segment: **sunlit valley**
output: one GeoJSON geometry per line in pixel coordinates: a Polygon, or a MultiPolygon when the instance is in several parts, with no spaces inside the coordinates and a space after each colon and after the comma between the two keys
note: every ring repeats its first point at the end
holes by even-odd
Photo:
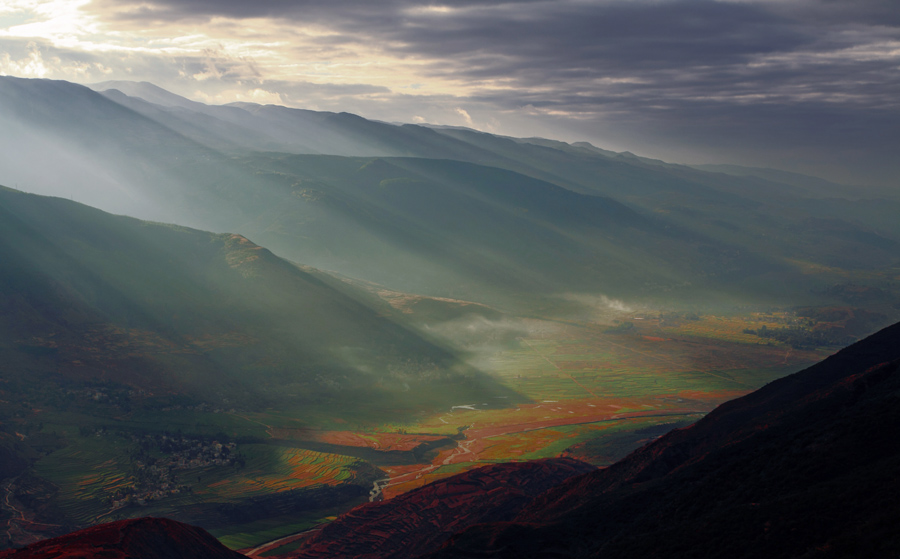
{"type": "MultiPolygon", "coordinates": [[[[690,426],[717,407],[822,360],[900,319],[900,193],[887,187],[853,187],[797,173],[729,165],[687,166],[577,143],[489,134],[468,128],[386,123],[357,116],[249,103],[206,105],[140,82],[77,83],[0,77],[0,477],[0,505],[7,549],[119,519],[162,517],[204,528],[226,546],[250,556],[370,556],[322,542],[322,527],[365,502],[391,503],[410,518],[421,509],[400,500],[459,474],[502,480],[517,475],[528,498],[550,503],[547,491],[571,477],[609,466],[674,429],[690,426]],[[525,471],[507,464],[558,458],[525,471]]],[[[433,552],[467,524],[452,525],[443,536],[389,556],[410,557],[433,552]]],[[[512,521],[520,507],[484,512],[477,522],[512,521]]],[[[895,359],[895,340],[881,354],[859,372],[895,359]]],[[[459,544],[480,546],[478,533],[459,544]]],[[[335,522],[351,523],[372,508],[335,522]]]]}

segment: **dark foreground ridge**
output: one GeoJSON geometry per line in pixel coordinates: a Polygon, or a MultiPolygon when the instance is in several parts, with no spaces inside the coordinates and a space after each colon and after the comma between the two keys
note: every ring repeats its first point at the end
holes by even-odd
{"type": "Polygon", "coordinates": [[[895,324],[805,370],[772,383],[744,397],[725,403],[693,426],[672,432],[609,468],[573,479],[547,492],[526,507],[513,523],[480,524],[458,534],[432,557],[591,557],[614,558],[655,557],[763,557],[768,558],[897,557],[900,546],[900,476],[900,324],[895,324]]]}
{"type": "Polygon", "coordinates": [[[300,559],[351,557],[365,559],[394,557],[399,558],[409,557],[437,548],[453,534],[479,522],[511,520],[538,495],[569,478],[595,470],[593,466],[574,459],[561,458],[486,466],[435,482],[387,501],[365,504],[341,516],[308,541],[290,557],[300,559]]]}
{"type": "Polygon", "coordinates": [[[1,559],[79,559],[95,558],[112,559],[245,559],[243,555],[228,549],[203,529],[163,518],[140,518],[114,522],[96,526],[56,538],[41,541],[21,549],[0,552],[1,559]]]}

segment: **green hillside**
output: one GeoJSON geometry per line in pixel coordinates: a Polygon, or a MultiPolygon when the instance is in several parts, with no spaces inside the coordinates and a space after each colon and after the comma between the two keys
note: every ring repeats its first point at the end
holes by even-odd
{"type": "MultiPolygon", "coordinates": [[[[285,194],[278,210],[262,212],[244,225],[249,234],[293,258],[352,276],[369,279],[402,290],[486,301],[514,307],[523,301],[552,298],[574,292],[596,292],[655,300],[674,291],[688,300],[700,289],[710,298],[710,289],[740,293],[742,282],[786,268],[746,249],[728,244],[633,209],[609,198],[582,194],[514,172],[456,161],[407,158],[343,158],[323,156],[256,155],[235,160],[234,164],[267,182],[269,191],[285,194]]],[[[236,193],[239,179],[219,183],[236,193]]]]}
{"type": "Polygon", "coordinates": [[[293,402],[322,402],[339,393],[344,400],[352,400],[355,392],[409,390],[409,383],[452,382],[459,377],[471,380],[475,373],[460,366],[452,353],[425,340],[320,279],[238,235],[210,233],[112,215],[65,200],[41,197],[4,189],[0,193],[0,295],[2,303],[3,357],[11,372],[29,370],[45,375],[118,382],[154,391],[188,393],[203,401],[240,400],[255,403],[283,401],[287,385],[293,402]]]}

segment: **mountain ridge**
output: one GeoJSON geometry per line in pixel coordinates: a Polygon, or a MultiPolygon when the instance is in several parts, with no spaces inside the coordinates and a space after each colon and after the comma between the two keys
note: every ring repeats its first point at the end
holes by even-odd
{"type": "MultiPolygon", "coordinates": [[[[585,291],[589,285],[603,294],[658,301],[662,293],[675,293],[695,304],[742,304],[748,299],[781,304],[788,300],[811,304],[828,299],[827,290],[851,274],[884,277],[895,263],[900,229],[895,219],[900,203],[850,189],[819,192],[757,177],[729,176],[551,140],[507,138],[470,130],[375,122],[347,113],[320,113],[271,105],[243,104],[217,107],[165,96],[152,86],[147,98],[165,97],[160,106],[109,88],[101,95],[79,85],[74,97],[82,105],[72,106],[67,83],[2,79],[0,91],[35,90],[29,99],[7,93],[0,116],[29,132],[0,154],[6,181],[65,195],[114,211],[219,232],[232,231],[256,240],[290,259],[401,290],[495,304],[513,290],[497,277],[534,285],[506,302],[512,308],[547,291],[547,278],[564,291],[585,291]],[[591,231],[574,231],[561,219],[528,222],[523,211],[512,225],[514,213],[536,203],[534,181],[548,196],[556,188],[621,204],[663,229],[639,241],[628,227],[591,231]],[[464,208],[437,187],[454,166],[478,165],[458,186],[491,184],[505,171],[513,195],[502,200],[467,200],[464,208]],[[361,191],[356,168],[377,157],[416,170],[417,177],[385,177],[361,191]],[[451,227],[438,227],[408,211],[410,196],[417,196],[417,207],[438,216],[446,206],[458,208],[451,227]],[[540,258],[550,238],[555,251],[574,256],[553,278],[546,277],[553,268],[540,258]],[[425,240],[456,252],[453,262],[414,249],[425,240]],[[466,238],[445,238],[458,233],[495,242],[484,255],[466,238]],[[430,177],[418,191],[393,179],[420,178],[430,177]],[[31,122],[29,106],[38,106],[52,118],[31,122]],[[60,156],[47,165],[22,164],[46,159],[49,145],[60,156]],[[607,262],[586,275],[578,262],[607,262]],[[488,226],[504,220],[504,241],[488,226]],[[79,144],[85,142],[104,147],[88,154],[79,144]],[[592,257],[575,256],[587,246],[594,246],[592,257]],[[590,280],[579,286],[569,280],[593,274],[590,280]],[[623,261],[633,275],[617,273],[623,261]],[[694,241],[674,235],[689,231],[694,241]]],[[[586,212],[585,198],[570,197],[568,212],[586,212]]]]}
{"type": "MultiPolygon", "coordinates": [[[[313,273],[305,271],[239,235],[209,233],[190,228],[151,223],[113,215],[63,199],[42,197],[3,188],[0,192],[3,240],[0,249],[6,264],[0,274],[0,289],[5,309],[1,326],[17,342],[4,348],[11,362],[38,362],[26,352],[44,346],[63,362],[93,363],[100,371],[118,361],[102,353],[85,361],[89,354],[77,348],[92,345],[86,341],[76,342],[88,332],[119,339],[119,329],[161,336],[147,348],[168,348],[169,358],[179,360],[186,371],[234,370],[236,363],[251,364],[234,352],[241,346],[251,356],[265,348],[274,356],[284,354],[288,343],[296,363],[316,363],[324,371],[335,365],[347,376],[366,352],[375,352],[366,360],[373,373],[381,359],[374,353],[389,354],[399,345],[405,347],[405,359],[451,363],[451,353],[424,340],[348,295],[331,287],[313,273]],[[193,340],[206,336],[221,337],[225,346],[212,352],[200,350],[193,340]],[[341,346],[356,345],[352,365],[340,365],[341,346]],[[220,361],[219,353],[237,361],[220,361]]],[[[132,351],[149,358],[151,354],[132,346],[132,351]]],[[[230,377],[217,375],[221,384],[230,377]]],[[[361,381],[367,375],[355,373],[361,381]]]]}

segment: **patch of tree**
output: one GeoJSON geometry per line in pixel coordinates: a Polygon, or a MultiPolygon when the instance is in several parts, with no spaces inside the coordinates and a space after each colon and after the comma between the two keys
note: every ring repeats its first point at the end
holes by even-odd
{"type": "Polygon", "coordinates": [[[819,323],[831,323],[834,327],[843,329],[847,335],[861,337],[868,335],[892,322],[890,318],[884,314],[854,307],[813,307],[796,309],[798,316],[809,318],[819,323]]]}
{"type": "Polygon", "coordinates": [[[617,325],[609,328],[605,330],[605,333],[627,333],[631,332],[635,330],[635,326],[632,322],[624,321],[617,325]]]}
{"type": "Polygon", "coordinates": [[[677,326],[684,323],[684,321],[698,321],[702,318],[697,313],[693,312],[680,312],[672,311],[670,312],[663,312],[659,313],[658,317],[661,326],[677,326]]]}
{"type": "Polygon", "coordinates": [[[744,329],[743,333],[754,335],[764,339],[770,339],[784,343],[796,349],[822,347],[845,346],[855,341],[842,330],[831,329],[815,330],[806,325],[798,325],[782,328],[769,328],[764,325],[757,329],[744,329]]]}
{"type": "MultiPolygon", "coordinates": [[[[21,404],[24,415],[30,416],[32,408],[51,409],[59,411],[80,412],[95,416],[117,417],[130,412],[144,398],[145,390],[112,382],[83,382],[73,381],[61,375],[47,374],[25,369],[24,374],[0,370],[0,381],[8,394],[15,395],[11,401],[21,404]]],[[[0,415],[2,412],[10,406],[0,406],[0,415]]]]}
{"type": "Polygon", "coordinates": [[[687,320],[696,321],[700,320],[700,316],[694,312],[676,312],[663,312],[659,314],[659,319],[664,320],[668,320],[672,321],[679,320],[687,320]]]}

